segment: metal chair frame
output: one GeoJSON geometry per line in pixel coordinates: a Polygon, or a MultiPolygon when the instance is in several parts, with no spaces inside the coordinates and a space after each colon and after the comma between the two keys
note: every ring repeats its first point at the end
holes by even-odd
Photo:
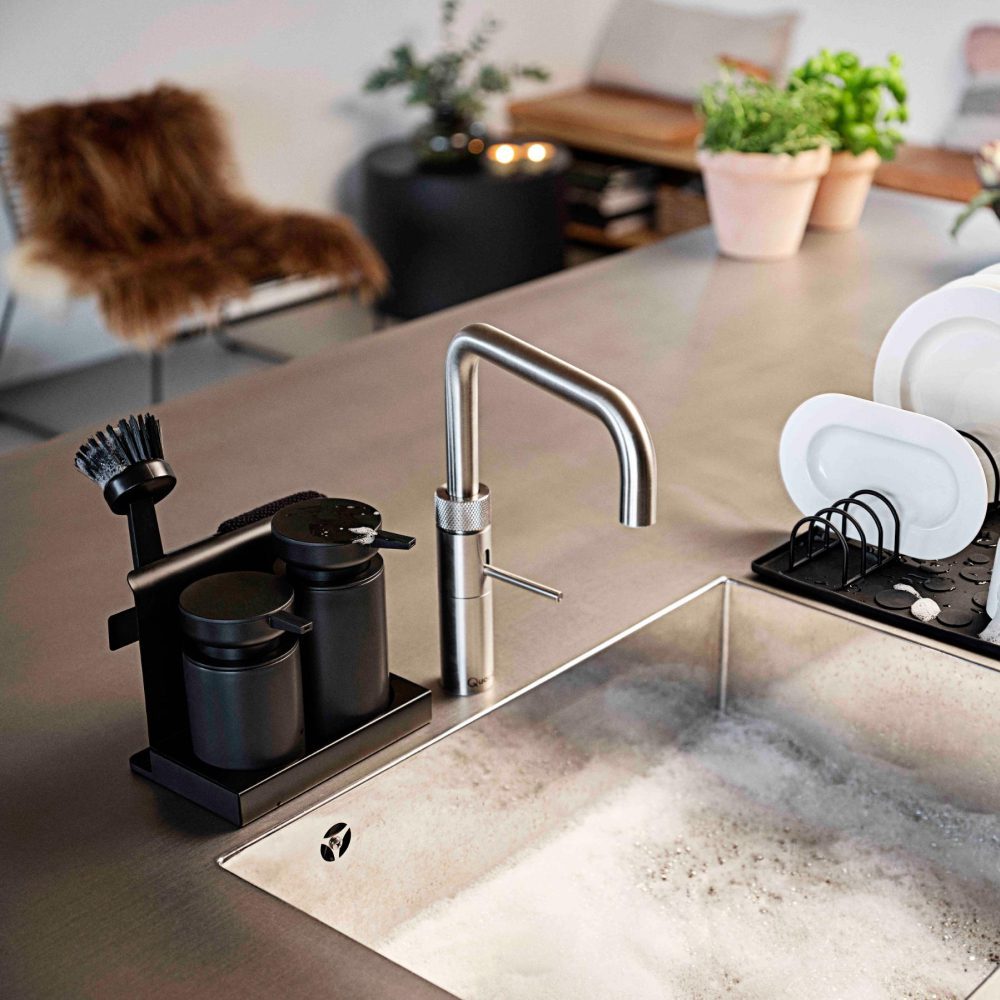
{"type": "MultiPolygon", "coordinates": [[[[9,139],[6,129],[0,126],[0,204],[11,235],[15,243],[22,238],[28,225],[21,191],[14,178],[10,155],[9,139]]],[[[17,301],[14,291],[8,285],[5,290],[3,304],[0,308],[0,363],[6,347],[17,301]]],[[[26,418],[0,409],[0,421],[8,424],[35,436],[47,438],[57,434],[53,429],[26,418]]]]}
{"type": "MultiPolygon", "coordinates": [[[[290,355],[239,342],[230,336],[228,330],[239,323],[259,318],[284,309],[339,295],[341,290],[335,287],[328,292],[303,298],[270,310],[264,310],[227,320],[225,314],[225,302],[220,309],[218,322],[191,327],[178,334],[176,340],[211,332],[219,345],[229,352],[246,354],[275,365],[289,360],[290,355]]],[[[30,222],[22,191],[13,172],[9,137],[6,128],[0,125],[0,205],[15,243],[25,237],[30,230],[30,222]]],[[[151,405],[162,401],[164,393],[164,349],[160,347],[149,352],[149,387],[151,405]]],[[[41,438],[48,438],[58,435],[59,431],[0,408],[0,421],[41,438]]],[[[7,286],[0,311],[0,364],[6,347],[17,302],[15,291],[7,286]]],[[[254,290],[276,284],[283,284],[296,279],[277,279],[256,284],[254,290]]]]}

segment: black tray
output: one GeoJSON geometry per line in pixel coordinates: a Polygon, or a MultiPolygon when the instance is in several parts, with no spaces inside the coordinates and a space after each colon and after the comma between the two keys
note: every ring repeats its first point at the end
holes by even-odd
{"type": "Polygon", "coordinates": [[[211,767],[198,760],[191,751],[189,742],[180,735],[155,748],[147,748],[129,758],[131,769],[136,773],[191,800],[237,826],[242,826],[429,723],[431,719],[431,691],[394,673],[390,676],[392,699],[385,712],[327,745],[308,751],[300,759],[275,768],[253,771],[232,771],[211,767]]]}
{"type": "MultiPolygon", "coordinates": [[[[823,548],[824,529],[815,524],[751,563],[752,572],[768,582],[819,601],[1000,660],[1000,646],[977,637],[990,621],[984,609],[1000,528],[1000,504],[991,503],[982,530],[974,542],[951,558],[927,562],[888,552],[878,559],[871,546],[863,547],[860,542],[847,539],[851,569],[860,568],[863,550],[868,568],[866,575],[843,586],[842,547],[838,544],[823,548]],[[911,584],[920,594],[936,601],[943,609],[972,613],[969,623],[952,627],[936,620],[926,623],[914,618],[908,607],[892,609],[881,606],[875,597],[900,582],[911,584]],[[805,559],[811,533],[816,552],[811,559],[805,559]],[[953,590],[933,589],[943,585],[932,581],[954,581],[953,590]],[[793,547],[794,569],[790,569],[790,543],[793,547]]],[[[891,526],[887,529],[887,538],[891,538],[891,526]]]]}

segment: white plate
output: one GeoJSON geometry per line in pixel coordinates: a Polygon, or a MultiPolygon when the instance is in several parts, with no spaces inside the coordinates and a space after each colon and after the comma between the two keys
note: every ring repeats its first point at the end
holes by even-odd
{"type": "Polygon", "coordinates": [[[919,299],[900,315],[883,341],[875,367],[873,400],[932,416],[981,439],[1000,462],[1000,288],[974,284],[974,279],[990,277],[982,274],[942,288],[919,299]]]}
{"type": "MultiPolygon", "coordinates": [[[[779,451],[781,472],[788,494],[804,515],[811,515],[860,489],[872,489],[885,495],[894,503],[901,520],[900,551],[919,560],[950,557],[973,541],[982,527],[987,505],[987,479],[971,445],[947,424],[927,416],[842,394],[825,394],[808,399],[795,410],[784,426],[779,451]]],[[[877,499],[862,497],[881,516],[887,548],[894,542],[891,518],[877,499]]],[[[869,543],[876,542],[876,531],[870,517],[853,505],[850,511],[861,524],[869,543]]],[[[855,539],[859,535],[848,522],[848,534],[855,539]]]]}
{"type": "Polygon", "coordinates": [[[964,287],[968,286],[977,287],[985,287],[995,289],[1000,289],[1000,272],[989,270],[978,272],[972,275],[965,276],[952,280],[941,287],[945,288],[964,287]]]}
{"type": "Polygon", "coordinates": [[[983,268],[972,274],[959,277],[946,283],[941,287],[948,288],[959,286],[980,285],[1000,289],[1000,264],[994,264],[983,268]]]}

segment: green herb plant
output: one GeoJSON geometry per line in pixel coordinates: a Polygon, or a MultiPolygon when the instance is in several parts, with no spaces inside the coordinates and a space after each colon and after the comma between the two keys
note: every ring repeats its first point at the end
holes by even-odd
{"type": "Polygon", "coordinates": [[[406,103],[410,105],[427,105],[436,112],[445,110],[469,121],[475,120],[484,112],[488,96],[508,92],[514,80],[519,78],[540,81],[549,80],[549,71],[538,65],[501,65],[481,61],[482,57],[501,25],[495,18],[487,16],[478,25],[466,41],[460,43],[455,37],[455,22],[463,0],[442,0],[441,19],[444,47],[439,53],[427,59],[419,59],[410,44],[404,43],[391,50],[386,64],[370,73],[363,86],[367,92],[376,92],[398,87],[408,87],[406,103]]]}
{"type": "Polygon", "coordinates": [[[884,161],[892,159],[904,138],[895,126],[908,120],[907,87],[901,71],[903,60],[896,54],[889,54],[886,66],[864,66],[855,53],[844,51],[833,53],[825,49],[790,74],[788,89],[793,92],[803,88],[818,89],[829,106],[829,126],[839,137],[839,148],[857,155],[869,149],[875,150],[884,161]]]}
{"type": "Polygon", "coordinates": [[[792,89],[785,89],[751,77],[739,78],[724,69],[718,81],[703,88],[699,110],[704,122],[701,147],[714,152],[731,151],[750,153],[795,154],[825,145],[838,146],[838,136],[829,126],[830,113],[828,101],[819,87],[804,83],[792,89]]]}

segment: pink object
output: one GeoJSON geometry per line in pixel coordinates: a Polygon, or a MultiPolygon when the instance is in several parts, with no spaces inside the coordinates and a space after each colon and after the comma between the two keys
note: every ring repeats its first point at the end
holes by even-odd
{"type": "Polygon", "coordinates": [[[973,76],[1000,73],[1000,25],[981,25],[971,29],[966,39],[965,56],[968,69],[973,76]]]}
{"type": "Polygon", "coordinates": [[[793,155],[780,154],[698,151],[697,158],[703,173],[710,214],[721,252],[730,257],[755,260],[778,259],[794,255],[799,248],[821,176],[828,171],[831,154],[828,146],[793,155]]]}
{"type": "Polygon", "coordinates": [[[856,228],[860,220],[873,179],[881,159],[876,151],[869,149],[858,155],[845,151],[834,153],[831,158],[829,171],[820,181],[809,219],[809,227],[829,231],[843,231],[856,228]]]}

